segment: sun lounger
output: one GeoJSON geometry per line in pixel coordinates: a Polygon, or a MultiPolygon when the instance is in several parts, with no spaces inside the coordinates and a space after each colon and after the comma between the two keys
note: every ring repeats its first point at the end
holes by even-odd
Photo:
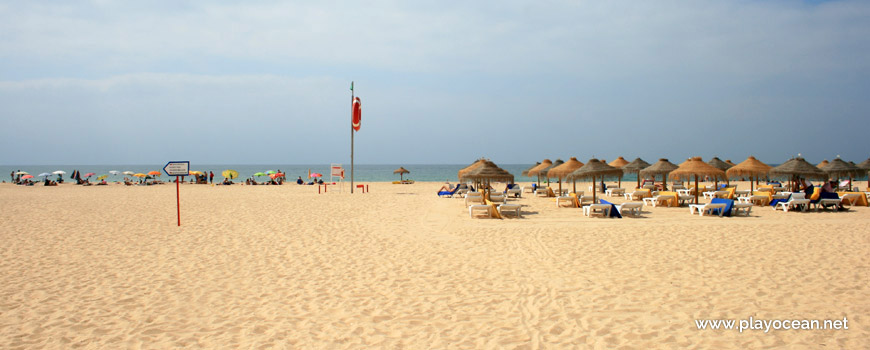
{"type": "Polygon", "coordinates": [[[482,212],[486,214],[486,216],[491,217],[492,215],[490,211],[492,207],[491,205],[481,204],[476,204],[478,205],[473,205],[469,206],[469,213],[470,217],[474,218],[475,216],[475,212],[482,212]]]}
{"type": "Polygon", "coordinates": [[[850,193],[846,194],[841,197],[842,203],[844,205],[853,206],[858,199],[859,199],[859,194],[850,193]]]}
{"type": "Polygon", "coordinates": [[[660,205],[667,205],[667,201],[673,200],[675,197],[672,195],[661,195],[650,198],[644,198],[642,202],[646,205],[650,205],[654,207],[656,207],[660,205]]]}
{"type": "Polygon", "coordinates": [[[693,202],[695,198],[693,195],[689,195],[688,194],[684,195],[679,195],[678,198],[679,205],[682,206],[685,204],[691,204],[691,202],[693,202]]]}
{"type": "Polygon", "coordinates": [[[815,202],[810,204],[815,204],[815,208],[817,212],[820,208],[824,208],[825,209],[831,206],[834,206],[839,207],[843,201],[842,198],[832,199],[834,198],[822,198],[815,202]]]}
{"type": "Polygon", "coordinates": [[[562,204],[566,203],[570,204],[571,207],[574,207],[575,200],[575,196],[561,196],[556,198],[556,206],[558,207],[562,207],[562,204]]]}
{"type": "Polygon", "coordinates": [[[484,204],[484,199],[481,192],[470,192],[466,194],[465,201],[466,206],[469,206],[470,204],[477,203],[484,204]]]}
{"type": "Polygon", "coordinates": [[[605,194],[611,197],[617,196],[615,197],[621,196],[625,194],[625,189],[623,188],[608,188],[605,192],[605,194]]]}
{"type": "Polygon", "coordinates": [[[444,198],[449,198],[456,194],[459,190],[459,185],[452,190],[450,191],[440,191],[438,192],[438,196],[444,198]]]}
{"type": "Polygon", "coordinates": [[[787,201],[783,202],[778,202],[774,207],[774,211],[778,208],[782,208],[784,212],[788,212],[790,209],[799,207],[805,212],[809,206],[810,200],[805,198],[805,193],[796,192],[791,194],[787,201]]]}
{"type": "Polygon", "coordinates": [[[626,193],[623,195],[626,200],[632,200],[630,201],[640,200],[645,196],[646,196],[648,192],[644,191],[635,191],[630,193],[626,193]]]}
{"type": "Polygon", "coordinates": [[[581,206],[582,206],[588,203],[589,204],[593,204],[593,197],[591,196],[580,196],[578,200],[581,206]]]}
{"type": "Polygon", "coordinates": [[[742,213],[746,216],[749,216],[751,212],[753,205],[752,203],[734,203],[732,207],[732,212],[731,210],[732,215],[738,215],[742,213]]]}
{"type": "Polygon", "coordinates": [[[506,197],[503,193],[497,192],[493,192],[495,193],[491,193],[489,197],[490,201],[494,202],[495,203],[506,203],[506,197]]]}
{"type": "Polygon", "coordinates": [[[518,198],[522,196],[523,189],[518,186],[519,185],[515,185],[511,188],[506,190],[505,193],[508,196],[513,196],[516,198],[518,198]]]}
{"type": "Polygon", "coordinates": [[[538,197],[549,197],[549,188],[545,187],[542,187],[535,190],[535,195],[538,197]]]}
{"type": "Polygon", "coordinates": [[[689,204],[690,214],[694,214],[697,210],[699,216],[704,216],[705,213],[712,215],[714,209],[719,209],[719,215],[720,217],[724,215],[726,204],[724,203],[709,203],[705,204],[689,204]]]}
{"type": "Polygon", "coordinates": [[[643,205],[643,202],[626,202],[619,205],[615,205],[621,215],[625,215],[629,214],[633,216],[640,216],[643,205]]]}
{"type": "Polygon", "coordinates": [[[610,216],[610,212],[612,205],[610,204],[591,204],[583,207],[584,215],[588,217],[597,216],[603,217],[605,218],[610,216]]]}
{"type": "Polygon", "coordinates": [[[520,218],[521,216],[521,208],[522,206],[518,204],[502,204],[498,206],[498,210],[501,215],[505,217],[505,214],[512,214],[516,215],[516,217],[520,218]]]}

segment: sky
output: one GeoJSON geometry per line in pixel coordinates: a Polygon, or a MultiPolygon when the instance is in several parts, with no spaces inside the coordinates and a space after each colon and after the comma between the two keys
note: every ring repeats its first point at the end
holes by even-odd
{"type": "Polygon", "coordinates": [[[859,162],[870,156],[870,1],[733,1],[458,1],[418,2],[377,0],[369,2],[313,1],[154,1],[140,2],[80,1],[0,2],[0,164],[162,164],[171,159],[203,164],[305,164],[350,163],[350,81],[362,102],[362,129],[353,136],[357,164],[467,164],[482,156],[504,164],[534,163],[544,158],[643,158],[651,163],[662,156],[677,162],[693,156],[741,161],[751,154],[768,163],[780,163],[799,154],[813,162],[836,157],[859,162]]]}

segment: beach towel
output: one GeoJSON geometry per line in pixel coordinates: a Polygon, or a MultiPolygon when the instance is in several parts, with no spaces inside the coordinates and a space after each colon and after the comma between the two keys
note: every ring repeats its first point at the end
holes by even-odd
{"type": "Polygon", "coordinates": [[[669,191],[659,191],[659,196],[666,195],[670,195],[674,197],[666,202],[668,207],[679,207],[679,197],[678,193],[669,191]]]}
{"type": "Polygon", "coordinates": [[[490,213],[492,217],[498,219],[503,219],[498,211],[498,205],[493,202],[487,199],[485,201],[487,205],[490,205],[490,213]]]}
{"type": "Polygon", "coordinates": [[[736,187],[730,187],[725,189],[727,191],[729,191],[728,198],[733,200],[735,196],[736,187]]]}
{"type": "Polygon", "coordinates": [[[610,217],[622,218],[622,216],[619,212],[617,208],[614,204],[609,202],[605,200],[599,200],[600,204],[610,204],[611,206],[610,213],[610,217]]]}
{"type": "Polygon", "coordinates": [[[811,203],[818,203],[818,202],[821,198],[821,188],[820,188],[811,187],[807,189],[811,191],[811,192],[806,198],[810,199],[811,203]]]}
{"type": "Polygon", "coordinates": [[[859,196],[855,198],[851,204],[853,206],[870,206],[868,203],[867,199],[865,194],[861,192],[837,192],[841,197],[847,194],[856,194],[859,196]]]}
{"type": "MultiPolygon", "coordinates": [[[[725,216],[729,217],[731,216],[731,212],[734,202],[734,201],[729,199],[713,198],[710,203],[713,204],[717,204],[722,203],[726,204],[723,215],[721,216],[725,216]]],[[[716,215],[718,215],[720,209],[714,209],[710,212],[716,215]]]]}

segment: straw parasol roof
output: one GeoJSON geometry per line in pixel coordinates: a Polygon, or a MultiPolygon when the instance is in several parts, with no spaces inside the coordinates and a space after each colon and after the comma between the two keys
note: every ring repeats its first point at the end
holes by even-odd
{"type": "Polygon", "coordinates": [[[528,176],[539,176],[539,172],[543,169],[548,167],[554,163],[548,159],[544,159],[541,163],[534,167],[528,170],[528,176]]]}
{"type": "Polygon", "coordinates": [[[483,164],[483,162],[487,161],[487,159],[483,158],[479,158],[478,160],[474,162],[470,165],[458,171],[458,178],[462,178],[464,174],[465,174],[475,169],[483,164]]]}
{"type": "Polygon", "coordinates": [[[479,166],[471,171],[464,174],[460,179],[460,181],[473,180],[483,180],[496,181],[513,182],[514,176],[505,170],[499,167],[493,162],[486,160],[479,166]]]}
{"type": "Polygon", "coordinates": [[[549,170],[561,165],[565,163],[562,159],[558,159],[557,160],[548,166],[543,168],[539,170],[538,171],[539,176],[543,176],[549,178],[549,170]]]}
{"type": "Polygon", "coordinates": [[[582,167],[584,164],[576,159],[576,157],[571,157],[568,161],[561,164],[553,167],[548,170],[547,177],[554,178],[562,179],[568,176],[569,174],[582,167]]]}
{"type": "Polygon", "coordinates": [[[856,168],[857,166],[858,168],[866,171],[870,171],[870,158],[868,158],[868,159],[860,163],[856,164],[856,168]]]}
{"type": "Polygon", "coordinates": [[[606,164],[607,164],[606,160],[605,159],[601,159],[600,162],[606,164]]]}
{"type": "MultiPolygon", "coordinates": [[[[730,178],[747,176],[751,179],[757,179],[761,176],[766,176],[772,167],[758,160],[753,156],[749,156],[746,160],[726,170],[726,175],[730,178]]],[[[750,191],[754,191],[754,181],[750,181],[750,191]]]]}
{"type": "Polygon", "coordinates": [[[402,167],[401,167],[397,169],[392,173],[397,174],[404,174],[409,173],[411,172],[402,167]]]}
{"type": "Polygon", "coordinates": [[[617,168],[621,168],[626,165],[630,163],[621,156],[609,163],[609,165],[617,168]]]}
{"type": "Polygon", "coordinates": [[[826,159],[824,160],[815,166],[821,169],[823,167],[828,165],[829,163],[830,162],[826,159]]]}
{"type": "Polygon", "coordinates": [[[716,168],[724,171],[734,166],[723,161],[717,157],[714,157],[709,161],[706,163],[716,168]]]}
{"type": "MultiPolygon", "coordinates": [[[[596,177],[607,176],[619,176],[623,173],[621,169],[613,167],[594,158],[592,158],[584,165],[567,176],[567,179],[572,180],[576,180],[592,178],[594,183],[596,177]]],[[[595,200],[595,191],[593,191],[593,203],[595,200]]]]}
{"type": "Polygon", "coordinates": [[[712,178],[719,178],[724,179],[726,175],[724,171],[716,168],[704,162],[701,157],[694,157],[670,173],[670,177],[673,179],[679,179],[683,178],[687,179],[691,176],[700,177],[704,177],[708,176],[712,178]]]}
{"type": "Polygon", "coordinates": [[[527,169],[522,171],[521,174],[523,176],[532,176],[530,175],[529,175],[529,171],[533,169],[537,166],[541,164],[541,162],[536,162],[536,164],[531,167],[527,169]]]}
{"type": "Polygon", "coordinates": [[[636,159],[620,168],[625,172],[632,173],[639,173],[641,170],[650,166],[650,164],[640,158],[636,158],[636,159]]]}
{"type": "Polygon", "coordinates": [[[744,176],[755,177],[766,175],[772,167],[758,160],[753,156],[749,156],[746,160],[726,170],[726,175],[729,177],[740,177],[744,176]]]}
{"type": "Polygon", "coordinates": [[[770,175],[775,176],[796,176],[817,179],[826,179],[827,175],[824,171],[814,166],[801,157],[796,157],[770,170],[770,175]]]}
{"type": "Polygon", "coordinates": [[[639,172],[641,176],[654,175],[658,175],[670,173],[679,167],[670,162],[665,158],[660,158],[657,162],[643,169],[639,172]]]}
{"type": "Polygon", "coordinates": [[[734,163],[729,159],[727,159],[726,158],[725,163],[727,163],[732,166],[732,167],[738,165],[734,163]]]}
{"type": "Polygon", "coordinates": [[[698,204],[698,183],[699,177],[704,177],[709,176],[715,179],[725,178],[725,171],[716,168],[704,162],[701,157],[693,157],[678,168],[670,173],[669,177],[673,179],[688,179],[690,176],[695,178],[695,204],[698,204]]]}
{"type": "Polygon", "coordinates": [[[838,177],[849,177],[856,176],[864,172],[859,168],[844,161],[838,157],[830,162],[825,167],[818,167],[831,176],[838,177]]]}

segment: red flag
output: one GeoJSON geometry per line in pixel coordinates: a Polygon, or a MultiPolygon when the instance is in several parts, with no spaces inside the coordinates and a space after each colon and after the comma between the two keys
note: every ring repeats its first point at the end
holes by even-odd
{"type": "Polygon", "coordinates": [[[352,126],[355,131],[359,131],[361,122],[361,101],[359,97],[354,97],[352,104],[352,126]]]}

